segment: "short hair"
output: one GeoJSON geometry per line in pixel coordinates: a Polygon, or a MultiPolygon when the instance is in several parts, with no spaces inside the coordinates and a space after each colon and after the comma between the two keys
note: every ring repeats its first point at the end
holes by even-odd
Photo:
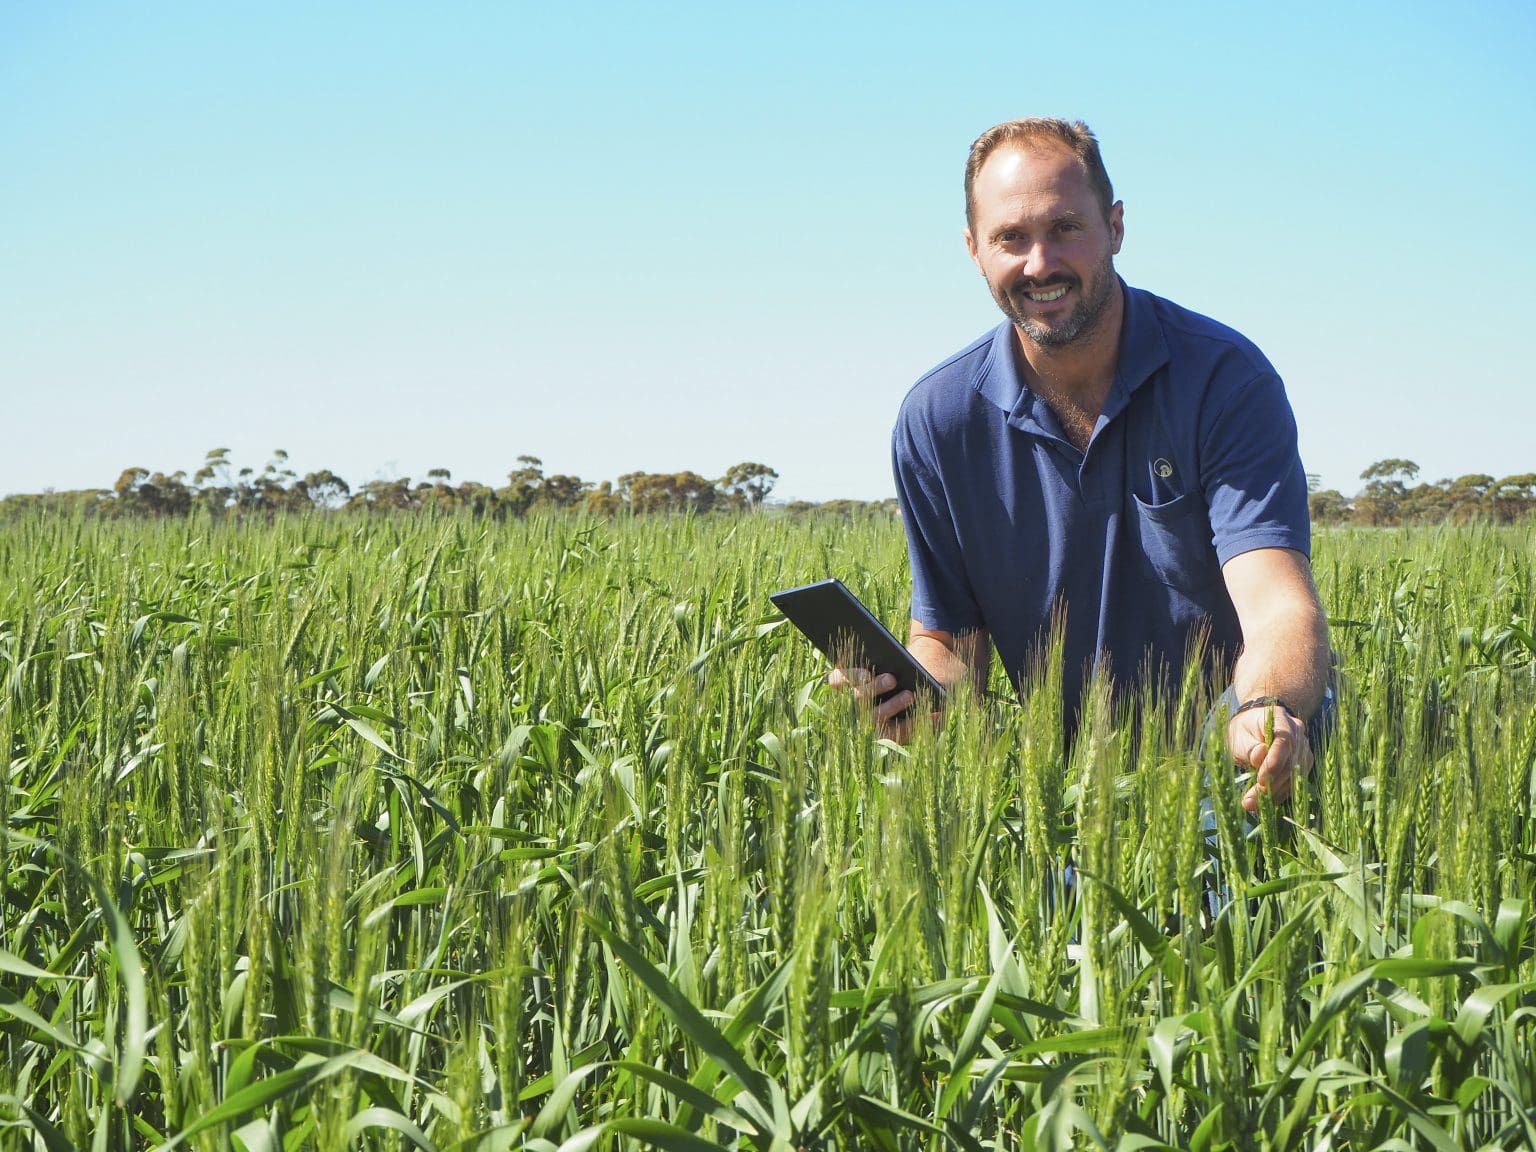
{"type": "Polygon", "coordinates": [[[988,129],[972,143],[965,171],[965,202],[967,225],[974,228],[974,183],[980,169],[993,152],[1004,146],[1026,146],[1046,141],[1061,143],[1075,154],[1084,168],[1091,187],[1107,220],[1114,201],[1113,188],[1102,159],[1097,139],[1087,124],[1080,120],[1070,121],[1058,118],[1033,117],[1003,122],[988,129]]]}

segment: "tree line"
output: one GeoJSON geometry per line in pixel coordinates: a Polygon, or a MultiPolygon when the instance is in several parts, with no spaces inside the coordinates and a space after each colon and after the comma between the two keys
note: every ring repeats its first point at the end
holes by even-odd
{"type": "Polygon", "coordinates": [[[1420,467],[1410,459],[1390,458],[1372,464],[1360,475],[1366,486],[1351,499],[1334,490],[1319,490],[1314,477],[1309,477],[1309,506],[1314,523],[1380,526],[1472,521],[1512,523],[1526,519],[1536,508],[1536,473],[1519,474],[1499,479],[1487,474],[1471,474],[1430,483],[1411,483],[1419,477],[1420,467]]]}
{"type": "Polygon", "coordinates": [[[376,511],[462,511],[493,517],[521,516],[538,509],[576,509],[601,515],[752,510],[764,504],[779,475],[769,466],[751,461],[734,465],[720,478],[710,479],[688,470],[670,473],[630,472],[611,482],[592,483],[570,474],[546,474],[540,458],[520,455],[504,486],[492,487],[473,480],[454,483],[448,468],[433,468],[421,482],[405,478],[371,480],[355,488],[329,468],[298,475],[288,464],[288,453],[278,449],[263,469],[236,467],[227,448],[210,450],[201,467],[189,477],[184,471],[166,473],[139,467],[125,468],[111,488],[14,495],[0,500],[0,513],[13,515],[36,511],[80,512],[106,517],[180,517],[203,511],[217,519],[274,516],[280,513],[353,509],[376,511]]]}
{"type": "MultiPolygon", "coordinates": [[[[313,511],[463,511],[491,517],[521,516],[542,509],[572,509],[600,515],[740,511],[762,507],[774,487],[779,473],[762,463],[740,462],[714,480],[688,470],[670,473],[630,472],[613,481],[589,482],[570,474],[547,474],[539,457],[520,456],[500,488],[472,481],[454,483],[448,468],[431,469],[423,480],[375,479],[354,488],[330,468],[299,475],[288,466],[288,453],[278,449],[263,469],[236,468],[227,448],[212,449],[194,475],[132,467],[122,471],[112,488],[15,495],[0,499],[0,516],[13,516],[35,511],[80,512],[106,517],[181,517],[201,510],[218,519],[313,511]]],[[[1414,485],[1420,467],[1410,460],[1391,458],[1374,463],[1360,475],[1366,486],[1351,498],[1334,489],[1320,490],[1315,476],[1309,476],[1309,506],[1314,523],[1379,526],[1480,520],[1499,523],[1519,522],[1536,510],[1536,472],[1496,479],[1484,473],[1414,485]]],[[[791,513],[815,508],[850,513],[864,508],[894,512],[895,500],[872,502],[836,500],[820,504],[799,501],[783,506],[791,513]]]]}

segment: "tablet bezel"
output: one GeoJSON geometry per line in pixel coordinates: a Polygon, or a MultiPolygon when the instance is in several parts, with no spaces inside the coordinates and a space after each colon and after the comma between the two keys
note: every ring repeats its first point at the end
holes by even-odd
{"type": "Polygon", "coordinates": [[[864,667],[876,673],[891,674],[898,686],[882,698],[903,690],[930,693],[936,700],[944,697],[944,687],[920,665],[908,650],[839,579],[831,578],[770,594],[770,600],[836,667],[864,667]]]}

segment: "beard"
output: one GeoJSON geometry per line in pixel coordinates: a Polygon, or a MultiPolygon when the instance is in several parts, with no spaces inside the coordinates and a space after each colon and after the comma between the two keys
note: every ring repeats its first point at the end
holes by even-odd
{"type": "Polygon", "coordinates": [[[1060,275],[1043,282],[1016,283],[1008,293],[993,287],[993,298],[1004,314],[1026,338],[1041,348],[1060,348],[1093,334],[1109,306],[1116,283],[1111,256],[1106,255],[1086,282],[1069,275],[1060,275]],[[1074,293],[1075,305],[1067,316],[1052,325],[1028,313],[1027,293],[1048,290],[1055,287],[1065,287],[1074,293]]]}

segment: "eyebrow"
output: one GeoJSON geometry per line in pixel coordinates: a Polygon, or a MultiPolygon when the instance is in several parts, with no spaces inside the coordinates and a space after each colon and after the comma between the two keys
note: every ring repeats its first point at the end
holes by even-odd
{"type": "MultiPolygon", "coordinates": [[[[1088,218],[1084,214],[1069,210],[1053,217],[1048,221],[1048,226],[1052,227],[1065,222],[1081,222],[1088,218]]],[[[1006,232],[1023,230],[1019,223],[1004,223],[996,227],[990,234],[991,239],[996,240],[1006,232]]]]}

